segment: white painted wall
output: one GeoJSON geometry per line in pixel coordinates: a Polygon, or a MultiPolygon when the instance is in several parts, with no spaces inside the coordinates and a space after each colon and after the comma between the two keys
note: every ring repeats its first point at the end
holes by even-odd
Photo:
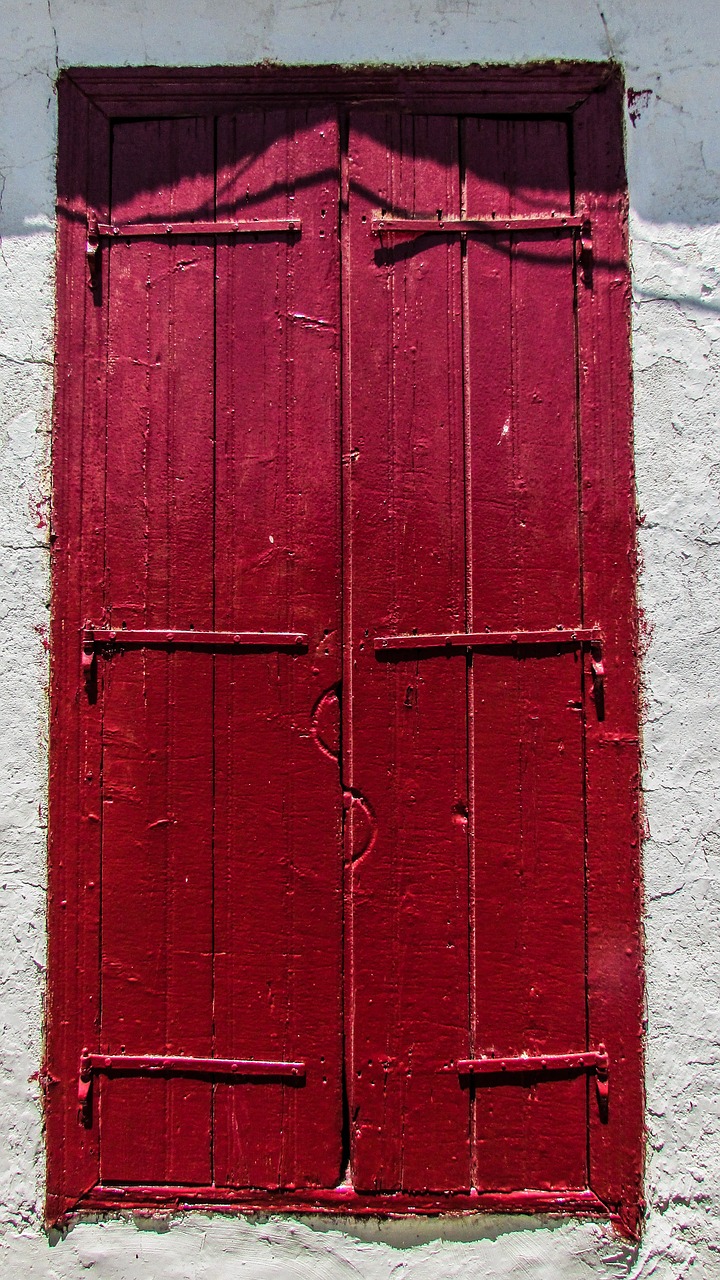
{"type": "Polygon", "coordinates": [[[0,0],[0,812],[0,1276],[164,1280],[343,1280],[347,1278],[570,1280],[590,1277],[707,1278],[720,1276],[720,451],[718,412],[720,357],[720,8],[715,0],[170,0],[0,0]],[[387,1224],[191,1216],[158,1224],[116,1221],[78,1226],[63,1241],[41,1232],[43,1150],[37,1085],[44,976],[47,558],[48,433],[52,370],[56,104],[52,86],[58,69],[69,65],[307,63],[521,62],[532,59],[607,59],[623,64],[630,87],[651,90],[627,137],[633,240],[637,471],[643,564],[641,588],[649,639],[644,669],[647,702],[645,788],[650,835],[645,850],[648,1004],[649,1219],[641,1246],[627,1246],[602,1225],[524,1218],[387,1224]]]}

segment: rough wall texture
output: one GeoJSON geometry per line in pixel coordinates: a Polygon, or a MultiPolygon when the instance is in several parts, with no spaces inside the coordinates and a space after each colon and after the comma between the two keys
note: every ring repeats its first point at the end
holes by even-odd
{"type": "Polygon", "coordinates": [[[720,760],[718,588],[720,584],[720,455],[715,436],[720,376],[720,10],[714,0],[330,0],[183,0],[146,6],[131,0],[2,0],[0,147],[0,669],[0,1021],[0,1275],[68,1279],[83,1276],[278,1280],[282,1278],[470,1277],[575,1280],[584,1277],[714,1277],[720,1274],[720,760]],[[632,91],[627,129],[635,297],[636,453],[642,563],[641,596],[647,625],[645,754],[648,1013],[648,1220],[641,1245],[627,1246],[602,1225],[527,1219],[382,1224],[194,1217],[163,1222],[108,1222],[79,1226],[61,1241],[41,1231],[43,1151],[36,1073],[40,1059],[44,960],[48,429],[51,406],[56,108],[53,85],[58,68],[70,65],[367,62],[518,62],[542,58],[608,59],[622,63],[632,91]]]}

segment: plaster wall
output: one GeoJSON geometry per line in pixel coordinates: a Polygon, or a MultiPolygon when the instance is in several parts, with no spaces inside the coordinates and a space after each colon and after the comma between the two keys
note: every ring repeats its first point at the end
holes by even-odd
{"type": "Polygon", "coordinates": [[[141,4],[140,0],[0,0],[0,1018],[0,1276],[73,1280],[88,1274],[110,1280],[292,1280],[504,1278],[535,1280],[720,1278],[720,624],[720,448],[716,437],[720,383],[720,10],[714,0],[212,0],[141,4]],[[45,945],[44,931],[48,557],[48,431],[51,411],[54,285],[55,76],[69,65],[308,63],[520,62],[547,58],[618,60],[635,92],[627,123],[634,293],[635,426],[641,557],[641,600],[647,626],[645,755],[646,841],[648,1219],[640,1246],[624,1244],[605,1225],[526,1218],[390,1223],[207,1217],[86,1223],[59,1240],[41,1231],[44,1155],[36,1073],[40,1061],[45,945]]]}

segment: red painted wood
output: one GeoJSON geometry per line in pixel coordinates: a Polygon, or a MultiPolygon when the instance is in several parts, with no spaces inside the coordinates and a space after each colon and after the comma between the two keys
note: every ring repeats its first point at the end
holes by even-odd
{"type": "Polygon", "coordinates": [[[436,655],[395,665],[377,662],[373,637],[415,629],[456,632],[465,627],[462,461],[462,354],[460,324],[460,245],[457,238],[431,236],[380,254],[370,223],[374,208],[410,214],[436,208],[459,213],[457,122],[451,118],[360,113],[351,118],[349,153],[349,394],[345,452],[350,472],[345,552],[350,564],[351,689],[346,689],[347,781],[373,816],[377,838],[354,845],[350,835],[351,987],[352,1054],[350,1063],[351,1165],[357,1191],[457,1191],[470,1187],[468,1106],[455,1074],[441,1069],[468,1051],[468,1013],[465,668],[436,655]]]}
{"type": "MultiPolygon", "coordinates": [[[[590,1190],[575,1192],[524,1190],[517,1192],[491,1192],[461,1196],[457,1194],[415,1197],[401,1191],[390,1196],[360,1194],[350,1187],[334,1187],[330,1190],[305,1190],[301,1192],[273,1192],[261,1194],[247,1190],[209,1187],[145,1187],[122,1188],[122,1205],[125,1210],[164,1208],[181,1211],[185,1208],[207,1208],[214,1212],[256,1212],[342,1214],[379,1219],[399,1219],[420,1214],[430,1217],[476,1213],[571,1213],[575,1216],[608,1218],[607,1206],[590,1190]]],[[[83,1206],[87,1212],[118,1209],[118,1187],[99,1186],[87,1193],[83,1206]]],[[[614,1218],[614,1224],[623,1231],[623,1224],[614,1218]]]]}
{"type": "Polygon", "coordinates": [[[611,1214],[624,1231],[637,1232],[641,1171],[641,1087],[637,736],[625,207],[619,86],[604,69],[471,72],[88,71],[65,76],[61,89],[60,245],[53,646],[48,1087],[49,1219],[58,1222],[73,1207],[178,1203],[368,1213],[553,1207],[611,1214]],[[76,1125],[79,1053],[94,1052],[308,1062],[306,1086],[101,1077],[99,1114],[90,1130],[76,1125]],[[576,450],[572,235],[529,231],[525,237],[438,235],[379,243],[372,215],[434,216],[439,206],[447,217],[591,217],[594,263],[577,289],[581,450],[576,450]],[[306,654],[133,649],[98,656],[96,701],[81,692],[82,626],[121,627],[137,630],[297,631],[310,637],[306,654]],[[589,653],[574,649],[375,655],[375,638],[548,631],[558,624],[603,632],[605,719],[590,700],[589,653]],[[88,207],[102,220],[303,218],[301,237],[102,241],[99,284],[89,292],[84,250],[88,207]],[[605,1043],[611,1080],[607,1114],[596,1107],[594,1078],[474,1086],[474,1155],[469,1155],[471,1095],[454,1064],[487,1054],[566,1053],[605,1043]],[[353,183],[343,237],[345,553],[338,532],[340,287],[337,191],[340,146],[332,103],[360,100],[344,165],[353,183]],[[339,820],[341,791],[346,801],[346,1038],[353,1187],[330,1191],[342,1173],[339,820]],[[571,112],[573,121],[465,123],[432,112],[571,112]],[[341,560],[347,621],[341,769],[338,760],[341,560]],[[116,126],[113,202],[109,202],[109,126],[103,113],[167,119],[116,126]],[[561,136],[573,125],[576,202],[561,136]],[[578,878],[578,831],[587,816],[587,864],[578,878]],[[210,120],[187,120],[219,109],[216,178],[210,120]],[[474,812],[469,866],[467,807],[474,812]]]}
{"type": "MultiPolygon", "coordinates": [[[[115,653],[107,663],[101,660],[103,719],[102,1022],[100,1050],[108,1052],[208,1055],[212,1048],[212,856],[213,814],[212,657],[207,654],[144,650],[115,653]]],[[[108,628],[213,628],[213,248],[205,244],[135,241],[110,247],[106,525],[106,621],[108,628]]],[[[98,1107],[103,1180],[136,1182],[151,1167],[154,1181],[207,1182],[211,1176],[211,1085],[203,1080],[100,1079],[98,1107]]],[[[207,218],[213,214],[213,124],[210,119],[116,125],[113,140],[113,218],[120,221],[162,216],[207,218]]]]}
{"type": "Polygon", "coordinates": [[[79,1074],[81,1079],[91,1078],[93,1072],[144,1073],[167,1073],[253,1077],[266,1077],[302,1079],[306,1075],[305,1063],[293,1062],[250,1060],[233,1060],[211,1057],[129,1055],[125,1054],[85,1054],[81,1056],[79,1074]]]}
{"type": "Polygon", "coordinates": [[[180,115],[211,113],[232,113],[256,105],[265,110],[270,103],[280,106],[343,104],[396,105],[422,112],[507,114],[570,113],[592,93],[615,76],[614,67],[596,63],[559,64],[550,62],[523,67],[487,67],[480,74],[475,67],[380,68],[376,69],[323,66],[288,68],[259,65],[241,68],[76,68],[64,73],[109,116],[180,115]]]}
{"type": "Polygon", "coordinates": [[[252,235],[283,232],[299,232],[303,229],[301,219],[280,219],[215,220],[209,221],[193,220],[174,222],[166,221],[116,224],[107,224],[99,223],[93,233],[99,237],[144,238],[152,236],[168,237],[177,236],[252,235]]]}
{"type": "Polygon", "coordinates": [[[424,635],[416,634],[376,637],[374,643],[375,650],[381,656],[386,652],[448,648],[454,650],[491,649],[500,648],[526,648],[536,646],[566,646],[577,648],[585,644],[600,649],[602,642],[601,632],[597,628],[557,627],[551,630],[537,631],[498,631],[468,632],[446,635],[424,635]]]}
{"type": "MultiPolygon", "coordinates": [[[[559,1189],[548,1191],[523,1190],[512,1193],[491,1193],[467,1195],[411,1195],[403,1193],[388,1195],[361,1195],[346,1185],[323,1191],[280,1192],[259,1194],[255,1191],[235,1191],[210,1187],[189,1187],[137,1186],[121,1189],[100,1185],[92,1190],[83,1202],[83,1208],[91,1213],[116,1208],[120,1202],[125,1210],[169,1208],[178,1211],[191,1208],[233,1213],[258,1211],[299,1214],[342,1215],[391,1219],[414,1217],[419,1214],[436,1217],[444,1214],[511,1213],[566,1213],[591,1217],[608,1218],[607,1208],[591,1190],[568,1192],[559,1189]]],[[[612,1219],[625,1234],[622,1222],[612,1219]]]]}
{"type": "Polygon", "coordinates": [[[226,629],[296,629],[308,634],[308,653],[218,657],[216,664],[215,1054],[225,1056],[301,1059],[308,1064],[304,1087],[216,1085],[214,1109],[214,1175],[218,1186],[333,1186],[341,1177],[342,1121],[341,1013],[342,867],[340,852],[341,793],[338,760],[320,750],[312,732],[312,709],[339,678],[340,579],[338,390],[339,372],[339,276],[337,224],[338,134],[333,113],[277,110],[223,118],[218,125],[218,217],[302,217],[302,238],[217,245],[217,420],[216,627],[226,629]]]}
{"type": "Polygon", "coordinates": [[[67,80],[59,88],[60,114],[58,189],[59,198],[58,335],[53,442],[53,604],[51,634],[50,803],[48,894],[48,1030],[46,1055],[48,1164],[47,1213],[52,1220],[62,1216],[98,1178],[97,1134],[81,1130],[76,1121],[77,1061],[83,1045],[94,1041],[99,1029],[99,985],[97,972],[100,865],[100,815],[97,790],[101,767],[100,706],[80,697],[79,631],[86,616],[99,613],[102,604],[105,351],[107,284],[106,265],[94,296],[87,287],[85,210],[89,205],[107,214],[109,138],[108,120],[67,80]]]}
{"type": "Polygon", "coordinates": [[[284,649],[296,650],[307,648],[308,636],[304,634],[265,631],[249,632],[220,632],[198,630],[136,629],[84,628],[82,638],[83,651],[87,653],[99,649],[112,653],[131,647],[208,650],[261,649],[273,650],[284,649]]]}
{"type": "Polygon", "coordinates": [[[541,1056],[500,1057],[494,1056],[470,1060],[461,1060],[456,1063],[459,1075],[496,1075],[503,1072],[518,1073],[525,1073],[597,1070],[606,1076],[609,1065],[607,1052],[603,1048],[587,1052],[559,1054],[545,1054],[541,1056]]]}
{"type": "Polygon", "coordinates": [[[445,216],[433,218],[414,217],[410,218],[388,217],[373,217],[371,224],[373,232],[379,236],[431,233],[438,234],[448,233],[463,234],[478,232],[500,234],[507,232],[546,230],[567,230],[578,229],[584,225],[585,219],[576,215],[540,215],[476,218],[469,216],[454,218],[445,216]]]}
{"type": "MultiPolygon", "coordinates": [[[[474,974],[473,1056],[558,1053],[586,1046],[584,830],[582,712],[582,664],[578,652],[553,654],[473,655],[473,716],[474,974]]],[[[472,237],[467,249],[469,513],[471,539],[472,627],[526,629],[580,614],[580,538],[578,508],[572,242],[545,232],[532,237],[472,237]]],[[[474,1102],[475,1178],[482,1189],[586,1185],[587,1082],[579,1077],[476,1087],[474,1102]]],[[[502,216],[571,211],[566,125],[548,121],[467,121],[464,128],[467,208],[480,215],[495,211],[502,216]]]]}
{"type": "Polygon", "coordinates": [[[627,197],[622,144],[623,93],[621,81],[614,81],[580,108],[573,121],[577,195],[594,222],[592,287],[579,292],[580,394],[583,445],[582,471],[585,613],[600,618],[607,637],[604,720],[589,715],[587,725],[588,915],[588,971],[590,1036],[605,1041],[613,1064],[607,1123],[590,1112],[590,1184],[633,1235],[638,1231],[643,1167],[642,1017],[643,1007],[641,912],[637,650],[637,617],[635,603],[635,535],[630,364],[630,283],[628,266],[627,197]]]}

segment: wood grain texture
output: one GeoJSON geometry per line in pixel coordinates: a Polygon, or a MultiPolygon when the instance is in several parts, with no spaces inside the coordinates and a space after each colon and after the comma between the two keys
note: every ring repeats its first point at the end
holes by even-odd
{"type": "Polygon", "coordinates": [[[361,1191],[438,1191],[470,1188],[468,1102],[447,1066],[463,1055],[468,1033],[468,918],[465,662],[435,655],[392,663],[379,663],[374,650],[375,635],[465,628],[462,457],[462,376],[460,316],[460,244],[449,237],[426,237],[380,251],[369,222],[378,206],[397,214],[460,209],[455,119],[380,113],[351,118],[349,153],[349,418],[347,443],[351,472],[346,554],[352,557],[351,644],[353,673],[346,732],[352,737],[351,787],[372,813],[374,835],[358,844],[350,835],[352,940],[351,1164],[355,1186],[361,1191]]]}
{"type": "Polygon", "coordinates": [[[579,293],[579,339],[585,613],[600,618],[607,635],[604,719],[588,714],[587,795],[588,843],[588,974],[590,1035],[605,1039],[614,1069],[606,1124],[591,1112],[590,1185],[634,1235],[639,1231],[643,1166],[643,957],[640,925],[642,901],[640,854],[640,757],[638,735],[638,637],[635,592],[636,561],[632,437],[632,398],[630,352],[630,282],[628,265],[627,196],[622,143],[622,83],[616,80],[590,98],[574,117],[574,137],[577,201],[586,207],[594,225],[592,287],[579,293]]]}
{"type": "Polygon", "coordinates": [[[47,1214],[53,1220],[69,1210],[98,1177],[97,1131],[88,1135],[76,1124],[77,1064],[83,1046],[98,1037],[100,1016],[97,962],[100,898],[100,813],[98,788],[101,766],[101,705],[82,698],[78,638],[84,621],[103,610],[103,586],[105,406],[107,299],[107,263],[94,293],[89,290],[85,260],[87,206],[102,214],[109,209],[109,124],[103,115],[67,81],[60,90],[59,185],[58,342],[53,430],[53,591],[51,645],[48,913],[48,1024],[46,1049],[48,1165],[47,1214]]]}
{"type": "Polygon", "coordinates": [[[214,1095],[215,1179],[219,1186],[333,1186],[341,1176],[342,1116],[341,1014],[342,928],[341,795],[339,761],[318,748],[312,729],[313,708],[340,677],[339,386],[338,139],[336,118],[327,112],[275,110],[222,118],[218,128],[218,211],[224,216],[301,217],[303,234],[240,244],[218,242],[216,625],[224,629],[296,629],[310,636],[306,654],[218,655],[215,692],[216,723],[215,1050],[221,1056],[300,1059],[308,1064],[302,1088],[273,1083],[242,1086],[218,1084],[214,1095]]]}
{"type": "Polygon", "coordinates": [[[61,90],[59,333],[55,439],[47,1219],[57,1221],[78,1203],[108,1207],[118,1183],[136,1189],[122,1203],[235,1204],[370,1213],[470,1207],[608,1212],[626,1233],[637,1233],[642,1171],[641,983],[636,644],[626,225],[619,84],[601,67],[570,72],[422,73],[91,71],[64,77],[61,90]],[[98,1076],[92,1128],[75,1122],[80,1050],[306,1062],[305,1084],[98,1076]],[[306,633],[308,650],[274,652],[130,647],[98,654],[96,689],[81,693],[80,633],[94,626],[306,633]],[[372,216],[438,216],[590,215],[594,260],[579,271],[569,234],[429,236],[379,244],[372,216]],[[548,630],[600,626],[607,674],[604,706],[594,702],[587,647],[375,654],[375,636],[548,630]],[[97,286],[87,289],[86,209],[112,221],[299,217],[301,235],[102,243],[97,286]],[[599,1111],[591,1077],[461,1082],[454,1064],[470,1056],[576,1052],[605,1042],[610,1056],[610,1107],[599,1111]],[[144,118],[114,125],[112,196],[107,112],[144,118]],[[337,1189],[349,1155],[352,1183],[337,1189]],[[339,486],[345,476],[342,545],[339,486]]]}
{"type": "MultiPolygon", "coordinates": [[[[511,655],[472,655],[473,702],[474,998],[473,1040],[477,1054],[563,1053],[586,1048],[585,927],[582,665],[581,654],[543,649],[511,655]]],[[[467,252],[469,518],[471,539],[472,629],[572,625],[581,622],[579,517],[572,242],[552,231],[504,237],[471,236],[467,252]]],[[[581,1077],[540,1081],[527,1078],[507,1084],[477,1084],[474,1097],[475,1175],[481,1190],[586,1185],[586,1080],[581,1077]]],[[[567,125],[556,121],[480,121],[464,123],[466,203],[472,214],[506,216],[571,212],[567,125]]]]}
{"type": "Polygon", "coordinates": [[[613,67],[605,63],[537,63],[522,67],[486,67],[479,73],[476,67],[361,68],[322,66],[290,68],[262,65],[233,68],[73,68],[64,73],[109,116],[230,114],[255,106],[266,110],[270,105],[289,109],[327,104],[349,106],[364,103],[374,109],[410,109],[427,113],[502,114],[569,113],[616,74],[613,67]]]}
{"type": "MultiPolygon", "coordinates": [[[[101,662],[103,710],[102,1049],[109,1052],[209,1054],[211,1047],[212,1017],[213,660],[209,654],[142,650],[116,654],[101,662]]],[[[208,243],[117,240],[110,246],[106,523],[106,619],[109,627],[211,628],[213,619],[213,529],[214,253],[208,243]]],[[[211,1087],[204,1080],[102,1079],[98,1093],[102,1178],[111,1182],[136,1181],[142,1170],[153,1168],[156,1181],[208,1182],[211,1170],[211,1087]]],[[[119,222],[166,216],[208,218],[213,212],[213,121],[193,120],[117,125],[114,130],[112,217],[119,222]]]]}

